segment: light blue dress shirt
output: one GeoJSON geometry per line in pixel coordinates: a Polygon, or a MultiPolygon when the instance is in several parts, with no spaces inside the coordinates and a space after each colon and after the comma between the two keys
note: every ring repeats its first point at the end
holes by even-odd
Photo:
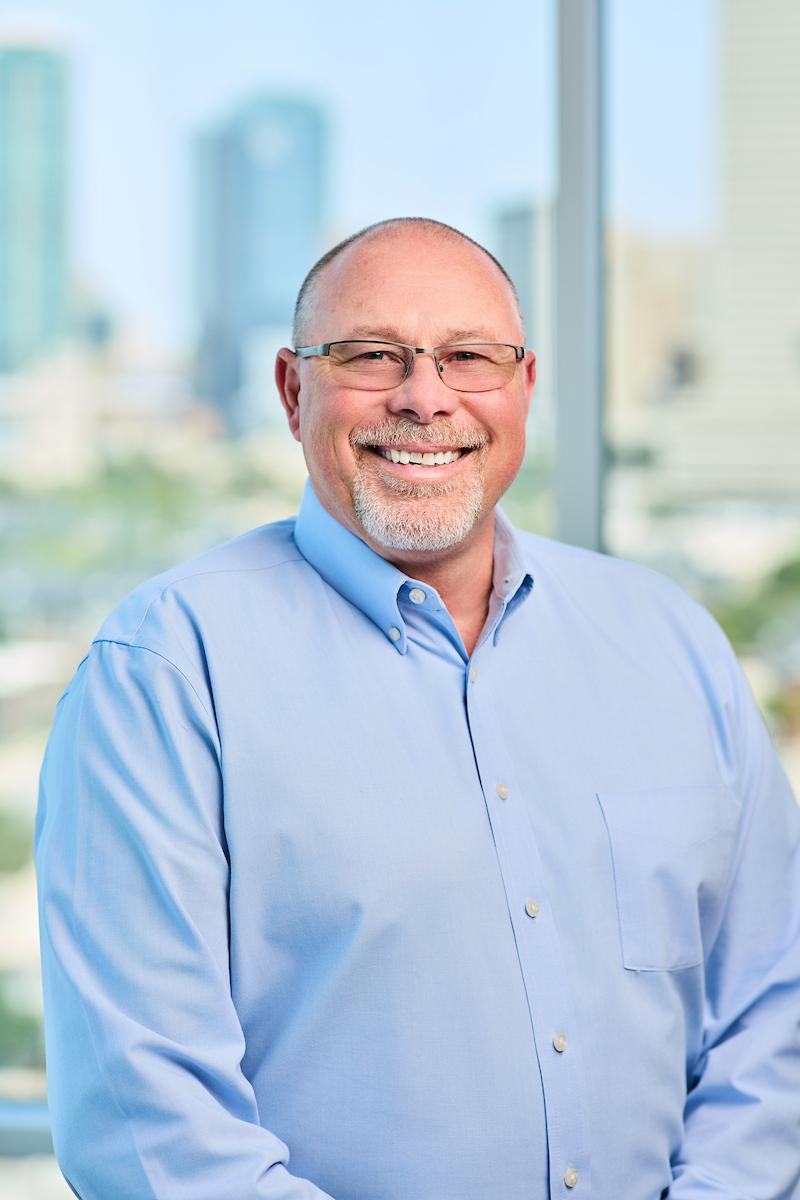
{"type": "Polygon", "coordinates": [[[499,515],[490,616],[471,658],[436,591],[400,572],[335,521],[307,488],[299,518],[259,528],[141,586],[106,621],[60,702],[43,769],[37,843],[50,1100],[56,1152],[76,1195],[96,1200],[660,1200],[786,1200],[800,1196],[800,815],[756,705],[726,639],[708,614],[668,579],[641,567],[516,531],[499,515]]]}

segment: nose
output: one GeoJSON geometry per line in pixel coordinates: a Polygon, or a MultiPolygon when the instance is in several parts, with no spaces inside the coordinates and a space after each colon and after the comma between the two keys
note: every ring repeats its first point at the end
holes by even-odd
{"type": "Polygon", "coordinates": [[[406,416],[423,424],[429,423],[437,417],[452,414],[459,404],[458,394],[444,384],[439,376],[433,356],[429,354],[414,356],[411,373],[400,386],[387,393],[387,407],[393,414],[406,416]]]}

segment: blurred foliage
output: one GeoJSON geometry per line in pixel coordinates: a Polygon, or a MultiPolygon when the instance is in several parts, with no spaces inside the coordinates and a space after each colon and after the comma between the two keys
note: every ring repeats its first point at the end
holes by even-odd
{"type": "Polygon", "coordinates": [[[258,461],[258,450],[216,445],[197,450],[198,462],[192,462],[193,448],[187,447],[185,460],[175,470],[145,453],[108,458],[95,473],[78,482],[33,490],[0,480],[0,637],[23,637],[47,629],[59,636],[77,629],[83,634],[130,589],[143,580],[257,523],[245,508],[249,500],[257,512],[259,500],[283,499],[288,486],[273,479],[268,467],[258,461]]]}
{"type": "Polygon", "coordinates": [[[739,652],[751,649],[782,621],[791,617],[792,612],[796,610],[798,615],[797,627],[800,631],[800,557],[789,559],[762,581],[755,592],[715,605],[713,609],[715,617],[723,627],[735,649],[739,652]]]}
{"type": "Polygon", "coordinates": [[[28,863],[32,854],[33,828],[30,820],[14,812],[0,810],[0,873],[11,873],[20,869],[28,863]]]}
{"type": "Polygon", "coordinates": [[[0,979],[0,1063],[5,1067],[44,1068],[44,1043],[41,1019],[38,1015],[20,1010],[8,997],[8,982],[0,979]]]}
{"type": "Polygon", "coordinates": [[[35,572],[79,574],[92,569],[112,567],[140,559],[152,560],[160,548],[159,534],[166,536],[204,513],[202,480],[168,472],[143,456],[106,464],[101,471],[79,484],[19,496],[5,519],[1,558],[14,560],[35,572]]]}
{"type": "Polygon", "coordinates": [[[604,445],[604,463],[606,470],[618,468],[639,469],[651,468],[659,461],[655,448],[648,444],[610,442],[606,441],[604,445]]]}
{"type": "Polygon", "coordinates": [[[764,707],[775,725],[786,737],[800,737],[800,682],[796,682],[769,696],[764,703],[764,707]]]}

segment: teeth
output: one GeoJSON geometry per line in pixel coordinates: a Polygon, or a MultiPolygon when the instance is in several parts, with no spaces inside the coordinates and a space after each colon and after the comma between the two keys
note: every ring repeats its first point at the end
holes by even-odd
{"type": "Polygon", "coordinates": [[[386,459],[394,463],[431,466],[438,465],[446,465],[457,460],[461,455],[462,451],[458,450],[443,452],[412,452],[390,448],[385,449],[381,448],[378,452],[386,459]]]}

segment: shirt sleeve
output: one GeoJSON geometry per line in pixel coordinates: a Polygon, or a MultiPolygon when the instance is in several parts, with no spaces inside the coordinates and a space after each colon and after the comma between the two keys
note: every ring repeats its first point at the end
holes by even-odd
{"type": "Polygon", "coordinates": [[[674,1163],[670,1200],[798,1200],[800,1196],[800,812],[748,684],[725,639],[731,712],[715,714],[720,727],[731,728],[730,746],[742,811],[737,847],[722,924],[707,962],[703,1048],[689,1080],[682,1147],[674,1163]]]}
{"type": "Polygon", "coordinates": [[[187,678],[159,653],[137,646],[100,641],[94,645],[60,703],[42,769],[36,840],[49,1097],[55,1152],[70,1187],[85,1200],[332,1200],[319,1187],[288,1173],[288,1146],[260,1124],[255,1093],[240,1067],[246,1045],[231,995],[228,955],[228,859],[224,832],[219,747],[213,714],[187,678]]]}

